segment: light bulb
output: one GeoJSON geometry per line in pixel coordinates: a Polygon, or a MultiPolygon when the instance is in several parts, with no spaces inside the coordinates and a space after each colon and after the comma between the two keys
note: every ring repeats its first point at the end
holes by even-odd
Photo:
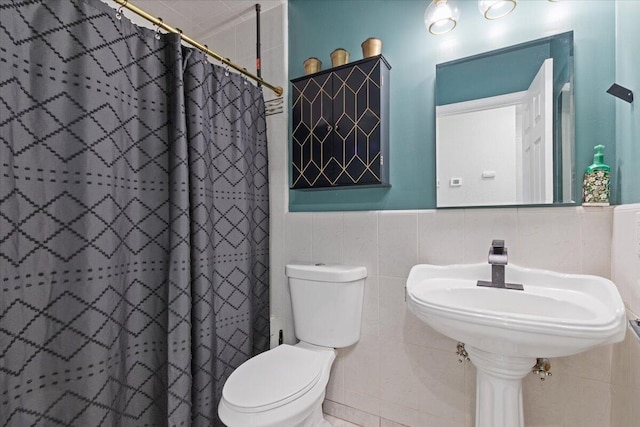
{"type": "Polygon", "coordinates": [[[431,34],[439,35],[447,33],[454,29],[460,16],[460,11],[454,1],[448,0],[433,0],[426,10],[424,15],[425,25],[431,34]]]}
{"type": "Polygon", "coordinates": [[[480,11],[485,18],[491,20],[502,18],[514,10],[517,4],[517,0],[478,0],[478,6],[480,11]]]}

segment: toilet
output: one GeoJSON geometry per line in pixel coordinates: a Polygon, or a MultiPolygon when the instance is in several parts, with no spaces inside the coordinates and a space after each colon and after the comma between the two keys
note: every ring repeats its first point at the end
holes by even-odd
{"type": "Polygon", "coordinates": [[[358,342],[360,335],[364,288],[364,284],[367,273],[365,267],[334,265],[287,265],[285,270],[288,278],[291,296],[295,334],[299,341],[295,346],[283,344],[250,359],[236,369],[230,376],[224,386],[218,412],[221,421],[229,427],[330,427],[329,423],[322,416],[322,406],[332,364],[336,356],[336,348],[348,347],[358,342]]]}

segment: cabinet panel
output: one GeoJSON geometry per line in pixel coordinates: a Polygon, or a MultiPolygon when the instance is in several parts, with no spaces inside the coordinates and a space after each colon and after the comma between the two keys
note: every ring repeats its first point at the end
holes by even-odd
{"type": "Polygon", "coordinates": [[[292,80],[292,189],[329,188],[374,185],[388,185],[388,171],[383,159],[388,162],[388,123],[389,65],[382,56],[377,56],[300,78],[292,80]]]}

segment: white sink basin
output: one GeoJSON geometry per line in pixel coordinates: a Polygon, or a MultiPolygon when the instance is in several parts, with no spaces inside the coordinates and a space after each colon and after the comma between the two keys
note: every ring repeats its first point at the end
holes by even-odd
{"type": "Polygon", "coordinates": [[[441,266],[417,265],[412,268],[407,281],[407,304],[415,315],[437,331],[464,344],[471,360],[478,369],[476,427],[523,427],[521,379],[530,371],[537,358],[568,356],[601,345],[623,341],[626,329],[625,307],[615,285],[609,280],[596,276],[564,274],[509,265],[505,269],[505,282],[525,285],[523,291],[476,286],[478,280],[491,281],[491,265],[483,263],[479,264],[441,266]]]}
{"type": "Polygon", "coordinates": [[[626,330],[624,305],[615,285],[609,280],[595,276],[563,274],[540,270],[527,269],[511,265],[505,267],[506,282],[524,284],[524,291],[480,287],[476,286],[477,280],[491,280],[491,265],[485,264],[444,266],[417,265],[412,268],[407,283],[407,302],[412,312],[432,327],[445,335],[481,350],[512,356],[535,357],[559,357],[578,353],[599,345],[622,341],[626,330]]]}

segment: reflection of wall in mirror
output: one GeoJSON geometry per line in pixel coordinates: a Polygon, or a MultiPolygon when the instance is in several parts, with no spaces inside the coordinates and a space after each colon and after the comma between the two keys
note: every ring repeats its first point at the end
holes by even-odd
{"type": "Polygon", "coordinates": [[[437,148],[439,187],[437,193],[437,202],[439,207],[478,205],[496,205],[513,204],[516,199],[516,143],[516,105],[505,107],[437,117],[437,141],[447,141],[447,144],[439,144],[437,148]],[[450,178],[461,178],[462,186],[450,186],[450,178]],[[448,161],[444,159],[456,159],[456,161],[448,161]],[[490,176],[483,177],[483,173],[490,176]]]}

